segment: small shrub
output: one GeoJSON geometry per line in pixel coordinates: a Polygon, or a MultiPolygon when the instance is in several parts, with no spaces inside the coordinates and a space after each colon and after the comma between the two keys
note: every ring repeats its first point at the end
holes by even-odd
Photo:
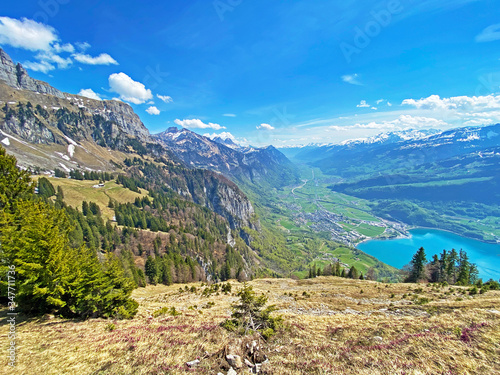
{"type": "Polygon", "coordinates": [[[116,329],[116,328],[115,324],[111,323],[110,323],[106,325],[105,329],[108,331],[112,331],[116,329]]]}
{"type": "Polygon", "coordinates": [[[164,307],[158,310],[157,310],[152,314],[155,318],[163,315],[168,314],[172,316],[177,316],[182,314],[176,310],[175,307],[164,307]]]}
{"type": "Polygon", "coordinates": [[[273,305],[265,307],[268,299],[265,295],[257,296],[252,287],[244,283],[244,286],[238,293],[240,300],[231,306],[232,310],[231,319],[227,319],[220,325],[230,331],[233,331],[243,335],[250,334],[257,331],[266,339],[272,336],[281,327],[283,319],[281,316],[273,317],[271,315],[277,308],[273,305]]]}
{"type": "Polygon", "coordinates": [[[414,299],[416,300],[414,301],[416,305],[423,305],[429,303],[430,301],[429,299],[425,297],[421,297],[421,298],[414,299]]]}
{"type": "Polygon", "coordinates": [[[275,334],[274,330],[271,328],[266,328],[268,329],[264,329],[261,333],[264,338],[265,339],[267,340],[275,334]]]}

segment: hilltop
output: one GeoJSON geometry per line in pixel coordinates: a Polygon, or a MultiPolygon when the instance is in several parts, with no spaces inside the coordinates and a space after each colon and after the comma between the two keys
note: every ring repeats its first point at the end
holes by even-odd
{"type": "MultiPolygon", "coordinates": [[[[285,327],[267,341],[255,335],[242,337],[227,331],[218,325],[230,315],[230,305],[239,299],[235,295],[243,284],[231,280],[232,291],[226,294],[200,283],[168,286],[151,286],[134,290],[133,297],[140,303],[138,315],[133,320],[117,321],[98,319],[86,321],[64,320],[48,316],[43,319],[27,319],[18,325],[19,355],[18,374],[180,374],[188,372],[200,374],[228,373],[229,367],[224,355],[234,353],[250,360],[246,346],[255,340],[259,347],[256,357],[269,361],[260,367],[262,374],[492,374],[500,372],[498,357],[500,350],[500,290],[472,296],[465,287],[418,284],[389,284],[332,277],[320,277],[311,280],[261,279],[249,282],[256,292],[265,294],[285,320],[285,327]],[[190,370],[185,364],[198,358],[199,365],[190,370]],[[179,315],[169,313],[172,306],[179,315]]],[[[1,321],[5,337],[6,315],[3,309],[1,321]]],[[[238,374],[250,373],[242,368],[237,370],[238,374]]]]}

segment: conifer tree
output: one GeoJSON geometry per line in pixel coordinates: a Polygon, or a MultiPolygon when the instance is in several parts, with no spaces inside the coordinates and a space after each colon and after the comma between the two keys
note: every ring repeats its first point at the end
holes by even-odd
{"type": "Polygon", "coordinates": [[[359,277],[359,273],[355,266],[352,266],[349,271],[347,277],[354,279],[358,279],[359,277]]]}
{"type": "Polygon", "coordinates": [[[427,261],[426,258],[425,251],[422,246],[415,254],[412,259],[410,263],[411,266],[410,273],[406,281],[409,282],[417,282],[421,280],[426,280],[425,269],[425,265],[427,261]]]}
{"type": "Polygon", "coordinates": [[[468,285],[470,282],[470,268],[471,264],[470,263],[467,255],[465,251],[461,250],[460,251],[459,260],[458,273],[457,280],[457,284],[462,285],[468,285]]]}

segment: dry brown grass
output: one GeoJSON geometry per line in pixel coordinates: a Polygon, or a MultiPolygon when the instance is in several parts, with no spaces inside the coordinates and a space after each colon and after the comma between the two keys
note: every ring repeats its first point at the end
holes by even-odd
{"type": "MultiPolygon", "coordinates": [[[[250,282],[256,291],[268,295],[270,303],[277,305],[286,322],[284,329],[267,342],[260,340],[270,362],[261,368],[266,374],[500,374],[500,313],[500,292],[490,292],[472,297],[463,294],[464,288],[456,287],[436,288],[413,284],[382,284],[373,282],[321,277],[313,280],[263,279],[250,282]],[[415,298],[426,298],[433,301],[420,305],[414,303],[415,298]]],[[[190,372],[202,374],[216,374],[227,369],[222,350],[238,353],[244,343],[242,338],[218,326],[230,313],[230,304],[237,300],[237,296],[220,294],[202,298],[199,283],[188,285],[197,287],[197,293],[178,290],[185,285],[152,286],[135,290],[134,296],[140,303],[139,314],[131,321],[92,320],[83,322],[56,319],[48,320],[31,319],[18,324],[18,367],[4,373],[31,374],[178,374],[190,372]],[[152,319],[153,311],[174,305],[181,316],[163,315],[152,319]],[[201,358],[200,367],[189,371],[185,362],[201,358]],[[109,323],[115,324],[115,330],[109,330],[109,323]]],[[[4,310],[1,319],[1,342],[7,343],[4,310]]],[[[233,295],[241,284],[233,282],[233,295]]]]}

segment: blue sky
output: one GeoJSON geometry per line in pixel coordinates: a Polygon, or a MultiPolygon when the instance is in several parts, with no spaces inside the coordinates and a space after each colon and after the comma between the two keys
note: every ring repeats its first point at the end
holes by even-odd
{"type": "Polygon", "coordinates": [[[109,99],[119,98],[130,103],[152,133],[162,131],[171,126],[185,126],[201,134],[227,133],[242,141],[257,145],[288,145],[331,142],[374,135],[381,132],[413,128],[448,128],[458,126],[489,124],[500,120],[500,5],[493,0],[401,0],[377,1],[365,0],[272,2],[257,0],[175,1],[106,1],[43,0],[39,1],[3,1],[0,7],[0,45],[15,60],[25,65],[33,77],[46,81],[63,91],[109,99]]]}

